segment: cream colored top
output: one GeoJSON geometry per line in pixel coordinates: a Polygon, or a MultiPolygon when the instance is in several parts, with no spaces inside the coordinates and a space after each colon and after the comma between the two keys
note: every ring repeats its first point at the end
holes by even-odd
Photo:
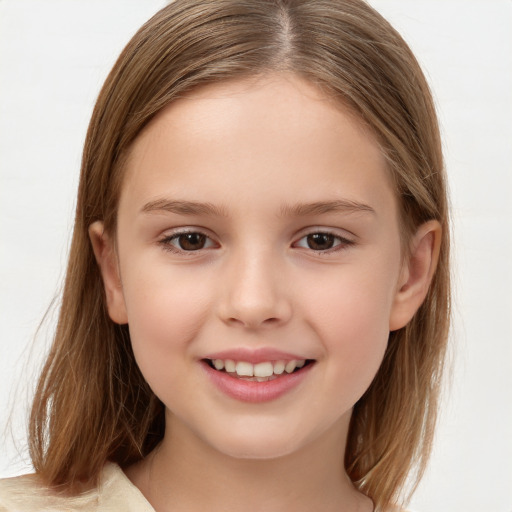
{"type": "Polygon", "coordinates": [[[98,488],[73,498],[57,496],[39,483],[35,474],[4,479],[0,479],[0,512],[156,512],[136,486],[132,484],[125,474],[117,464],[107,462],[102,471],[98,488]]]}
{"type": "Polygon", "coordinates": [[[138,489],[131,482],[117,464],[107,463],[102,471],[98,488],[73,498],[57,496],[39,483],[35,475],[27,475],[0,480],[0,512],[122,512],[156,512],[138,489]]]}

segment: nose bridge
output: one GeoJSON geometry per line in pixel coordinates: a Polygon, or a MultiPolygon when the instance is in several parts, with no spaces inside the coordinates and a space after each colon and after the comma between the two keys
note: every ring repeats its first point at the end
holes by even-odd
{"type": "Polygon", "coordinates": [[[281,262],[271,248],[255,247],[251,244],[238,249],[231,254],[226,263],[225,279],[223,283],[224,290],[221,309],[223,320],[232,323],[242,324],[247,327],[253,328],[265,325],[283,323],[287,321],[291,314],[291,303],[285,289],[282,285],[283,279],[281,262]]]}

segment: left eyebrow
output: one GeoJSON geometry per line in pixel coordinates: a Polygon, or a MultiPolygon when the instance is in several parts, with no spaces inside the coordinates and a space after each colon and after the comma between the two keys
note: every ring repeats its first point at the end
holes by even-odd
{"type": "Polygon", "coordinates": [[[353,213],[369,213],[376,215],[375,210],[369,205],[355,201],[347,200],[335,200],[331,201],[323,201],[308,203],[300,203],[292,205],[286,205],[281,208],[281,216],[300,216],[317,215],[334,212],[353,213]]]}

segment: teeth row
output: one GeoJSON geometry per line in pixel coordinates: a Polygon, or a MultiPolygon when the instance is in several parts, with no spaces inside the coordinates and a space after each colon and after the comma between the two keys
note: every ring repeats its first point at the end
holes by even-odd
{"type": "Polygon", "coordinates": [[[224,370],[228,373],[235,373],[239,376],[248,377],[269,377],[273,375],[279,375],[284,372],[291,373],[297,368],[302,368],[305,364],[305,360],[298,360],[267,362],[252,364],[248,362],[216,359],[211,361],[217,370],[224,370]]]}

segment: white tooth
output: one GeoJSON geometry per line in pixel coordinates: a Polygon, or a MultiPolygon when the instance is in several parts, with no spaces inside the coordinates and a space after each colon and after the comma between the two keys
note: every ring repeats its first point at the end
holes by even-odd
{"type": "Polygon", "coordinates": [[[288,362],[287,362],[285,366],[285,370],[287,373],[291,373],[295,370],[297,362],[296,360],[292,360],[288,362]]]}
{"type": "Polygon", "coordinates": [[[259,382],[264,382],[269,380],[268,377],[255,377],[256,381],[259,382]]]}
{"type": "Polygon", "coordinates": [[[274,363],[273,368],[273,373],[277,375],[279,375],[283,373],[285,369],[285,362],[283,361],[278,361],[274,363]]]}
{"type": "Polygon", "coordinates": [[[217,369],[215,370],[220,370],[224,369],[224,361],[220,359],[216,359],[213,361],[214,367],[217,369]]]}
{"type": "Polygon", "coordinates": [[[272,375],[274,370],[271,362],[263,362],[254,365],[254,376],[259,377],[268,377],[272,375]]]}
{"type": "Polygon", "coordinates": [[[296,368],[302,368],[305,364],[305,360],[297,360],[296,366],[298,367],[296,368]]]}
{"type": "Polygon", "coordinates": [[[236,373],[240,376],[247,376],[252,377],[254,374],[254,367],[251,363],[240,361],[236,363],[236,373]]]}
{"type": "Polygon", "coordinates": [[[234,361],[229,359],[224,362],[226,372],[230,373],[234,373],[236,370],[236,365],[234,361]]]}

